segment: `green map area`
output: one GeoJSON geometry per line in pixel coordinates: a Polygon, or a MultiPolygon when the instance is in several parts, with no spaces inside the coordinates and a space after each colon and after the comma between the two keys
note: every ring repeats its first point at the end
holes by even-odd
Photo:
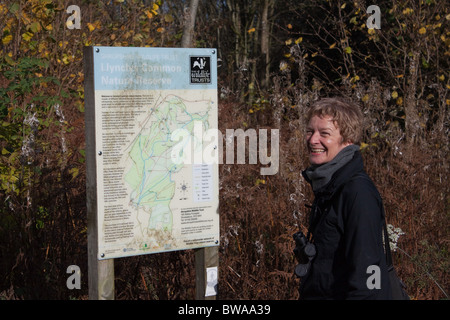
{"type": "MultiPolygon", "coordinates": [[[[127,149],[129,160],[132,164],[130,169],[125,174],[125,181],[132,190],[129,197],[129,203],[138,213],[143,211],[147,221],[140,221],[141,225],[142,239],[154,239],[141,244],[142,249],[152,246],[167,245],[167,240],[172,238],[173,216],[170,206],[175,194],[176,182],[175,175],[186,165],[182,163],[175,163],[172,159],[173,149],[180,146],[180,141],[172,140],[174,131],[180,129],[192,136],[194,128],[194,122],[201,122],[204,130],[208,129],[209,124],[208,119],[211,101],[189,101],[174,95],[169,95],[159,98],[140,126],[140,131],[127,149]],[[194,112],[195,106],[199,103],[203,106],[208,103],[208,108],[202,108],[203,112],[194,112]],[[153,241],[157,243],[146,243],[153,241]]],[[[183,152],[182,147],[179,152],[183,152]]]]}

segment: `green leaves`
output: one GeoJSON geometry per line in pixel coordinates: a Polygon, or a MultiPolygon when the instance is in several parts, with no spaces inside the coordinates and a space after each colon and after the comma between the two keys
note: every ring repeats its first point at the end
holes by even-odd
{"type": "Polygon", "coordinates": [[[43,144],[38,138],[40,130],[47,128],[54,122],[53,118],[48,116],[50,108],[61,99],[58,95],[53,95],[47,88],[50,83],[60,86],[59,80],[51,76],[44,76],[49,62],[41,58],[29,57],[24,57],[14,61],[6,55],[0,62],[0,69],[5,85],[0,88],[0,122],[0,137],[2,142],[0,148],[2,156],[0,163],[0,175],[2,182],[2,189],[9,193],[19,194],[23,189],[24,181],[31,178],[33,174],[31,170],[24,170],[24,167],[29,167],[33,159],[27,160],[23,157],[23,148],[26,143],[26,137],[32,136],[31,148],[42,148],[43,144]],[[29,122],[32,117],[33,125],[29,122]]]}
{"type": "Polygon", "coordinates": [[[19,3],[14,3],[10,6],[9,10],[12,14],[16,14],[19,11],[20,7],[19,3]]]}

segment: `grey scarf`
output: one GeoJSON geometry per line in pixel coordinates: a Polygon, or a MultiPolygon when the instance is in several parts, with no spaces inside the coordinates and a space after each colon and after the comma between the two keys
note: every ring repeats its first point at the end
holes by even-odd
{"type": "Polygon", "coordinates": [[[316,191],[327,184],[331,179],[334,173],[339,169],[349,162],[353,157],[355,152],[359,150],[359,146],[353,144],[348,146],[343,149],[329,162],[324,164],[318,165],[313,165],[307,168],[305,172],[309,179],[311,180],[312,184],[313,191],[316,191]]]}

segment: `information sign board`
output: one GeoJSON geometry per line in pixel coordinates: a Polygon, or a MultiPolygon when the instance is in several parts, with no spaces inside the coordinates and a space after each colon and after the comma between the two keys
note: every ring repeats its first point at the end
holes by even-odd
{"type": "Polygon", "coordinates": [[[98,260],[144,254],[213,246],[219,245],[218,184],[218,135],[213,133],[218,131],[217,71],[216,49],[176,48],[93,47],[93,69],[95,105],[95,125],[95,150],[98,244],[98,260]]]}

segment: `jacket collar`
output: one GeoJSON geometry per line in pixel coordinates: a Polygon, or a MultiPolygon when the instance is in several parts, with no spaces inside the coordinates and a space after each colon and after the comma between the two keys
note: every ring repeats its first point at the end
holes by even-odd
{"type": "MultiPolygon", "coordinates": [[[[325,201],[329,199],[348,181],[352,178],[355,174],[364,170],[363,160],[360,152],[356,151],[352,159],[346,164],[341,168],[336,171],[333,175],[330,181],[324,186],[314,192],[315,198],[321,198],[325,201]]],[[[306,170],[302,171],[302,175],[309,184],[311,184],[311,181],[306,174],[306,170]]]]}

